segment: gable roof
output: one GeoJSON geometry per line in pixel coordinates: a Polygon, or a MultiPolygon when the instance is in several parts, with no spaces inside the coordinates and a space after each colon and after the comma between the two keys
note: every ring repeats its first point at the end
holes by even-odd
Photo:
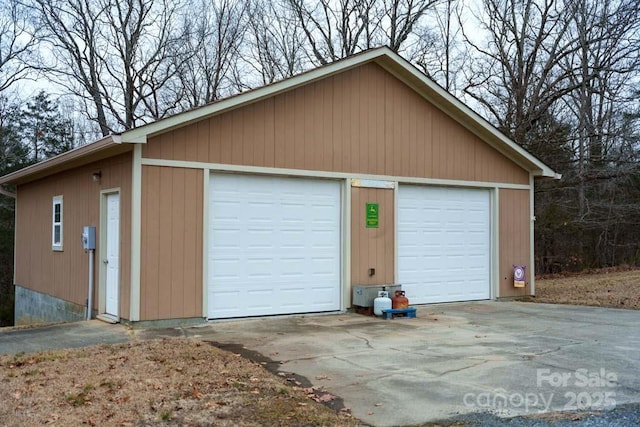
{"type": "Polygon", "coordinates": [[[144,144],[151,137],[276,95],[334,75],[370,62],[374,62],[390,73],[495,149],[535,176],[557,178],[561,177],[548,166],[506,136],[481,116],[448,92],[399,55],[387,47],[380,47],[363,52],[275,83],[235,95],[182,113],[125,131],[119,136],[107,137],[100,140],[0,178],[0,184],[21,181],[36,173],[40,176],[51,168],[57,170],[68,161],[90,155],[98,149],[103,150],[126,144],[144,144]]]}

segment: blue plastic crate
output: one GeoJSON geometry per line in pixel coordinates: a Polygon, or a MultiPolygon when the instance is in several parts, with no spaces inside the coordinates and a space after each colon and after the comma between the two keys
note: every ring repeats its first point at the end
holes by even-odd
{"type": "Polygon", "coordinates": [[[399,309],[392,309],[382,310],[383,316],[384,319],[387,320],[391,319],[396,315],[402,314],[406,316],[408,318],[415,318],[417,309],[412,307],[407,307],[409,308],[399,309]]]}

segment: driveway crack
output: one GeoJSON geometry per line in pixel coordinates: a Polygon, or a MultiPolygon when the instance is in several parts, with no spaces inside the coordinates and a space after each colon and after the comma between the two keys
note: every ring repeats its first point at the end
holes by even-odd
{"type": "Polygon", "coordinates": [[[482,365],[488,362],[488,360],[482,360],[482,361],[463,367],[442,372],[441,374],[437,375],[437,378],[439,378],[449,374],[459,372],[482,365]]]}
{"type": "Polygon", "coordinates": [[[365,337],[359,336],[350,331],[347,331],[347,334],[353,337],[363,341],[369,349],[375,350],[373,346],[371,345],[370,340],[365,337]]]}

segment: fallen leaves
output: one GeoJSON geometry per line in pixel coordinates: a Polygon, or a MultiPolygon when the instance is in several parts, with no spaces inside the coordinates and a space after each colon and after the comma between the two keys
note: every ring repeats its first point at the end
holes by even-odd
{"type": "Polygon", "coordinates": [[[640,310],[640,300],[638,296],[640,292],[640,269],[635,269],[628,271],[609,271],[605,270],[582,274],[569,275],[565,277],[552,276],[536,280],[536,297],[527,299],[530,301],[544,303],[555,303],[631,309],[640,310]]]}
{"type": "Polygon", "coordinates": [[[330,402],[336,399],[337,397],[327,392],[321,387],[317,386],[307,387],[301,390],[306,394],[307,398],[308,398],[317,402],[324,403],[330,402]]]}
{"type": "Polygon", "coordinates": [[[332,401],[336,399],[336,396],[327,393],[321,395],[316,398],[313,399],[318,402],[323,402],[323,403],[332,401]]]}
{"type": "MultiPolygon", "coordinates": [[[[339,414],[320,404],[334,401],[337,397],[319,388],[303,388],[300,381],[293,374],[280,373],[276,376],[271,375],[260,365],[207,344],[186,339],[171,339],[112,345],[102,345],[80,350],[57,351],[54,357],[46,353],[15,356],[0,356],[0,375],[4,380],[0,393],[0,401],[12,402],[8,405],[0,405],[0,419],[10,425],[156,425],[166,416],[187,425],[219,424],[232,425],[297,425],[301,424],[350,425],[355,423],[344,410],[339,414]],[[281,413],[272,409],[280,406],[288,409],[281,413]]],[[[323,380],[330,380],[328,376],[318,376],[323,380]]]]}

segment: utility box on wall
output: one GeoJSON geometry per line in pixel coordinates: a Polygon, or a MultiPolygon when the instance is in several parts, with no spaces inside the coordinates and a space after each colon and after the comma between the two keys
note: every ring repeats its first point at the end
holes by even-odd
{"type": "Polygon", "coordinates": [[[353,285],[352,288],[353,295],[352,300],[352,305],[362,307],[373,307],[373,301],[378,296],[378,292],[384,290],[388,291],[390,295],[394,295],[396,290],[402,290],[402,286],[395,284],[388,284],[386,285],[353,285]]]}
{"type": "Polygon", "coordinates": [[[83,249],[88,250],[96,250],[96,228],[93,226],[84,226],[83,231],[81,237],[82,239],[83,249]]]}

